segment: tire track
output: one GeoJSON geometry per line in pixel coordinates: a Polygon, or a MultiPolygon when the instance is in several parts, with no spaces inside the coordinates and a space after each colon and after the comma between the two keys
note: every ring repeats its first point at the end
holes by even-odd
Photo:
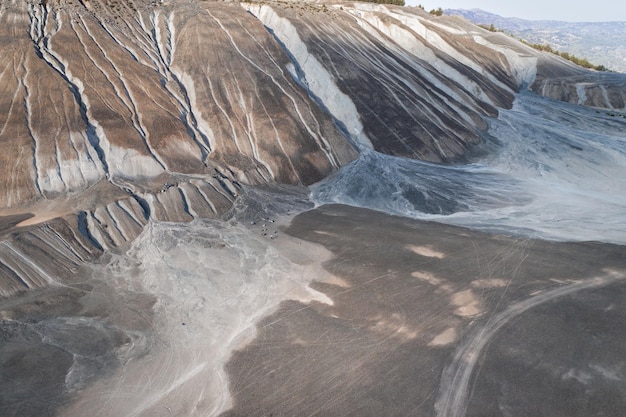
{"type": "Polygon", "coordinates": [[[435,408],[437,417],[464,417],[467,408],[469,396],[470,380],[475,366],[483,351],[500,329],[512,319],[537,306],[567,295],[582,291],[605,286],[626,279],[626,274],[615,271],[608,271],[606,275],[583,281],[577,282],[552,289],[512,305],[497,315],[493,317],[483,326],[475,329],[469,334],[458,348],[451,363],[443,370],[440,386],[439,396],[435,404],[435,408]]]}

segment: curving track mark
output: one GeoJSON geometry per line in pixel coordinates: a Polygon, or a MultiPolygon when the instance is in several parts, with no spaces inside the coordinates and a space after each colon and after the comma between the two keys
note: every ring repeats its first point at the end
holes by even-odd
{"type": "Polygon", "coordinates": [[[602,287],[626,279],[626,274],[615,271],[609,271],[606,275],[588,280],[577,282],[552,289],[512,305],[497,315],[493,317],[483,326],[475,329],[466,336],[464,341],[458,348],[451,363],[443,370],[440,386],[439,396],[435,405],[438,417],[463,417],[467,409],[470,379],[474,368],[484,349],[491,341],[497,332],[512,319],[537,306],[564,296],[589,289],[602,287]]]}

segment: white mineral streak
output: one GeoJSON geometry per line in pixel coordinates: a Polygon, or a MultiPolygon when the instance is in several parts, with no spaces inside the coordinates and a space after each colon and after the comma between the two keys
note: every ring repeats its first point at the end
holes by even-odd
{"type": "MultiPolygon", "coordinates": [[[[530,85],[535,79],[537,71],[537,56],[532,53],[530,49],[526,52],[513,49],[509,46],[496,44],[483,36],[475,35],[473,38],[476,43],[486,46],[502,54],[507,60],[509,69],[518,84],[523,85],[530,85]]],[[[506,35],[500,34],[492,35],[499,37],[506,35]]]]}
{"type": "MultiPolygon", "coordinates": [[[[424,26],[416,15],[396,13],[383,6],[359,4],[355,4],[355,9],[343,8],[348,12],[354,14],[359,25],[381,41],[393,48],[388,39],[392,39],[394,43],[402,47],[417,58],[425,61],[431,65],[442,75],[448,79],[462,85],[482,101],[493,105],[492,101],[478,85],[438,57],[429,45],[440,51],[444,51],[456,60],[476,70],[478,65],[465,57],[448,44],[438,35],[424,26]],[[394,20],[389,20],[390,16],[394,20]]],[[[420,73],[452,97],[462,100],[452,89],[434,78],[432,72],[419,67],[420,73]]],[[[467,117],[462,111],[458,113],[467,117]]]]}
{"type": "Polygon", "coordinates": [[[313,95],[322,102],[335,119],[342,123],[346,128],[350,136],[362,146],[371,149],[372,145],[369,139],[363,131],[363,127],[356,107],[350,98],[338,88],[333,77],[308,50],[292,23],[288,20],[279,16],[270,6],[242,3],[243,7],[254,15],[266,26],[272,30],[274,34],[285,46],[303,72],[305,79],[299,80],[302,84],[306,86],[313,95]]]}

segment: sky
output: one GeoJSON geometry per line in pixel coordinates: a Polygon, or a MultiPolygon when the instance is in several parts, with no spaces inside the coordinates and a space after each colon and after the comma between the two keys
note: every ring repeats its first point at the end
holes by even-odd
{"type": "Polygon", "coordinates": [[[406,5],[415,5],[422,4],[427,11],[438,8],[449,9],[470,9],[477,8],[506,17],[515,17],[532,20],[556,20],[574,22],[609,21],[626,21],[626,3],[622,0],[595,0],[590,2],[560,0],[518,0],[514,1],[504,0],[405,0],[406,5]]]}

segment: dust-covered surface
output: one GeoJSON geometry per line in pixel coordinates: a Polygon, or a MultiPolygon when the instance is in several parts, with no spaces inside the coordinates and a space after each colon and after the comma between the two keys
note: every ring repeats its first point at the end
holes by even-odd
{"type": "Polygon", "coordinates": [[[561,243],[486,234],[452,226],[411,220],[347,206],[323,206],[296,216],[286,232],[327,247],[335,256],[323,265],[334,276],[311,286],[330,297],[332,304],[284,302],[278,311],[259,322],[256,340],[234,354],[227,367],[235,407],[224,416],[274,415],[375,416],[386,415],[455,416],[484,415],[484,411],[522,416],[531,404],[537,415],[609,415],[625,401],[623,385],[623,330],[626,325],[622,312],[626,263],[626,247],[595,243],[561,243]],[[544,386],[548,387],[540,398],[532,398],[544,386]],[[575,398],[576,406],[568,405],[575,398]]]}
{"type": "Polygon", "coordinates": [[[121,416],[372,415],[460,416],[506,409],[518,416],[536,393],[547,393],[536,410],[570,410],[559,415],[600,415],[619,409],[623,403],[623,311],[626,247],[600,243],[561,243],[483,233],[448,225],[414,220],[348,206],[332,205],[313,209],[302,187],[245,189],[231,213],[219,220],[198,219],[188,223],[151,221],[125,251],[107,252],[51,286],[0,300],[0,412],[8,416],[121,416]],[[575,398],[579,414],[560,403],[575,398]]]}
{"type": "Polygon", "coordinates": [[[149,330],[152,326],[152,308],[155,299],[149,295],[111,288],[106,282],[91,278],[87,271],[81,271],[84,282],[61,288],[44,289],[0,301],[0,414],[4,416],[56,416],[75,394],[99,379],[110,377],[132,359],[142,356],[149,350],[152,340],[149,330]]]}
{"type": "Polygon", "coordinates": [[[255,336],[255,322],[270,313],[285,299],[330,302],[327,296],[308,287],[310,281],[329,276],[319,262],[331,256],[327,250],[284,234],[283,229],[294,214],[312,206],[302,186],[244,189],[235,207],[223,219],[198,219],[189,223],[149,221],[140,235],[125,250],[109,251],[73,269],[70,277],[55,276],[60,270],[47,269],[58,280],[50,287],[20,293],[0,301],[0,414],[4,416],[96,416],[215,415],[229,408],[231,399],[223,367],[233,349],[240,347],[255,336]]]}
{"type": "Polygon", "coordinates": [[[626,346],[624,338],[625,323],[626,287],[622,284],[615,284],[589,292],[580,293],[537,308],[514,320],[495,337],[480,362],[472,399],[466,415],[472,417],[490,414],[528,415],[611,416],[621,415],[626,408],[626,346]]]}

